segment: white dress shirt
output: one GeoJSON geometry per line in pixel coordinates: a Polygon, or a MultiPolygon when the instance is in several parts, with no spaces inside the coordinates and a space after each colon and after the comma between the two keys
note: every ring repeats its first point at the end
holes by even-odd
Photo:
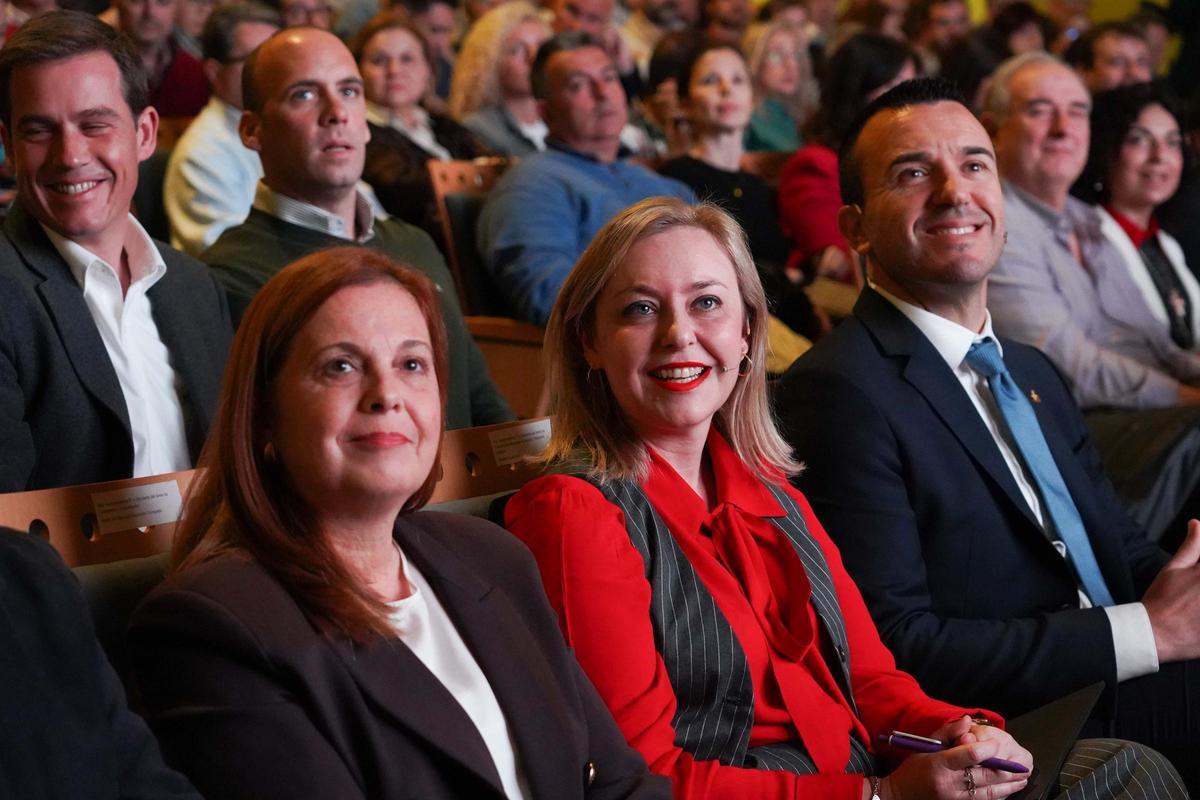
{"type": "Polygon", "coordinates": [[[166,266],[157,248],[138,222],[130,215],[128,219],[129,232],[124,253],[129,266],[132,281],[123,297],[118,275],[112,266],[82,246],[43,226],[48,238],[67,264],[83,293],[84,300],[98,330],[124,395],[131,431],[134,459],[132,477],[155,475],[187,469],[191,466],[178,377],[171,363],[171,354],[160,337],[147,293],[166,273],[166,266]]]}
{"type": "MultiPolygon", "coordinates": [[[[977,411],[996,444],[1026,503],[1060,555],[1066,559],[1066,546],[1047,524],[1040,496],[1019,454],[986,379],[965,362],[968,352],[973,343],[991,337],[1003,355],[1002,346],[993,331],[990,313],[986,313],[983,328],[977,333],[945,318],[904,301],[873,284],[872,288],[904,314],[926,337],[951,369],[977,411]]],[[[1152,626],[1143,604],[1139,602],[1105,607],[1112,631],[1118,681],[1158,672],[1159,664],[1152,626]]],[[[1092,608],[1092,603],[1080,586],[1079,599],[1081,608],[1092,608]]]]}
{"type": "Polygon", "coordinates": [[[263,171],[258,153],[245,147],[241,141],[238,127],[242,111],[213,96],[205,107],[191,123],[173,149],[168,164],[164,182],[164,204],[170,224],[172,246],[197,257],[227,229],[243,223],[250,209],[257,182],[262,178],[263,171]]]}
{"type": "Polygon", "coordinates": [[[477,728],[494,762],[508,800],[530,800],[531,794],[523,771],[518,761],[510,729],[490,684],[425,578],[413,563],[401,553],[401,569],[412,593],[402,600],[389,602],[389,621],[400,639],[422,662],[453,696],[477,728]]]}
{"type": "Polygon", "coordinates": [[[358,244],[368,242],[374,235],[374,220],[388,218],[371,195],[364,193],[361,181],[356,195],[355,216],[355,230],[348,230],[344,218],[314,205],[274,191],[264,183],[260,181],[256,189],[253,208],[284,221],[312,230],[328,234],[358,244]]]}

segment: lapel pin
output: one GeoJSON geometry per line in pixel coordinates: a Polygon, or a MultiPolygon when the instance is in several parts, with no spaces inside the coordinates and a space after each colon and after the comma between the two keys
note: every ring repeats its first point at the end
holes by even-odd
{"type": "Polygon", "coordinates": [[[1040,404],[1041,400],[1039,394],[1034,390],[1029,390],[1029,397],[1032,402],[1036,404],[1040,404]]]}

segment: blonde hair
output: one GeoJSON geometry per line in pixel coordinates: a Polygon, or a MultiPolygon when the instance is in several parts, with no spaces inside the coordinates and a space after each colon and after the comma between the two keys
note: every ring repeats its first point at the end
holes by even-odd
{"type": "Polygon", "coordinates": [[[450,115],[460,122],[480,109],[501,104],[499,66],[505,40],[517,26],[528,21],[539,23],[548,35],[549,30],[534,5],[524,0],[512,0],[494,7],[478,19],[467,33],[456,61],[449,100],[450,115]]]}
{"type": "Polygon", "coordinates": [[[781,21],[750,25],[743,36],[741,46],[755,90],[756,102],[761,103],[767,99],[759,80],[761,69],[766,58],[769,43],[772,37],[781,32],[789,34],[796,41],[799,72],[799,83],[796,92],[789,97],[778,98],[799,125],[803,125],[815,111],[820,101],[819,87],[814,75],[811,60],[808,54],[808,41],[803,32],[781,21]]]}
{"type": "Polygon", "coordinates": [[[607,223],[586,249],[562,287],[549,320],[545,340],[545,355],[555,422],[550,442],[541,457],[546,463],[584,472],[597,482],[622,479],[644,480],[649,471],[649,457],[645,446],[629,424],[601,372],[590,370],[584,354],[584,339],[593,333],[598,298],[632,248],[643,239],[679,227],[694,227],[709,233],[731,259],[749,330],[749,371],[739,378],[731,394],[714,416],[714,423],[743,461],[761,479],[776,481],[801,469],[777,428],[769,406],[765,370],[768,311],[766,298],[741,228],[721,207],[707,202],[691,205],[672,197],[654,197],[630,206],[607,223]]]}

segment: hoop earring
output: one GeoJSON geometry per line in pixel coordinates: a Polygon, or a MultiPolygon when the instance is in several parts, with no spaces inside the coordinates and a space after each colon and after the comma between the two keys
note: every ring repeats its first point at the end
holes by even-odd
{"type": "Polygon", "coordinates": [[[744,355],[739,363],[737,373],[739,377],[743,377],[749,374],[753,366],[753,363],[748,354],[744,355]]]}
{"type": "Polygon", "coordinates": [[[587,373],[585,382],[590,388],[599,389],[604,389],[605,379],[604,370],[595,370],[589,366],[587,373]],[[598,382],[594,385],[592,378],[594,372],[600,376],[598,382]]]}

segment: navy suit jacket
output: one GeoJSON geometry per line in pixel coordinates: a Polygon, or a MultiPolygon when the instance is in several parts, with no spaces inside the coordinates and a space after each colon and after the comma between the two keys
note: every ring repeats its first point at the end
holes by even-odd
{"type": "MultiPolygon", "coordinates": [[[[837,545],[899,667],[912,673],[930,695],[966,706],[984,705],[1011,716],[1101,679],[1115,692],[1116,672],[1111,630],[1103,609],[1079,609],[1076,578],[1039,527],[984,423],[952,371],[921,331],[881,295],[867,288],[856,305],[852,316],[792,366],[782,380],[775,401],[788,438],[807,467],[797,481],[837,545]]],[[[1082,516],[1102,572],[1117,603],[1137,601],[1167,560],[1167,554],[1147,539],[1124,510],[1103,472],[1084,420],[1058,372],[1037,349],[1002,339],[1005,362],[1022,391],[1036,393],[1034,408],[1054,458],[1082,516]]]]}
{"type": "MultiPolygon", "coordinates": [[[[133,449],[128,412],[121,386],[77,281],[36,220],[17,202],[5,221],[0,239],[0,493],[129,478],[133,470],[133,449]]],[[[195,462],[215,410],[232,328],[225,298],[204,265],[157,242],[166,264],[166,273],[148,292],[158,333],[169,351],[179,381],[189,449],[195,462]]]]}
{"type": "MultiPolygon", "coordinates": [[[[229,555],[168,578],[136,611],[128,639],[139,693],[169,761],[189,776],[206,796],[231,800],[395,798],[504,800],[498,774],[481,736],[456,700],[408,648],[395,640],[379,640],[363,646],[322,634],[290,593],[257,562],[229,555]]],[[[434,512],[400,515],[393,532],[405,555],[421,570],[488,680],[509,725],[514,747],[535,799],[668,800],[669,783],[650,774],[640,756],[625,741],[610,714],[564,643],[529,551],[507,532],[480,519],[434,512]]]]}
{"type": "Polygon", "coordinates": [[[156,743],[141,719],[128,711],[121,686],[98,644],[79,585],[50,545],[31,535],[0,528],[0,797],[27,800],[169,800],[201,800],[184,778],[164,765],[156,743]]]}

